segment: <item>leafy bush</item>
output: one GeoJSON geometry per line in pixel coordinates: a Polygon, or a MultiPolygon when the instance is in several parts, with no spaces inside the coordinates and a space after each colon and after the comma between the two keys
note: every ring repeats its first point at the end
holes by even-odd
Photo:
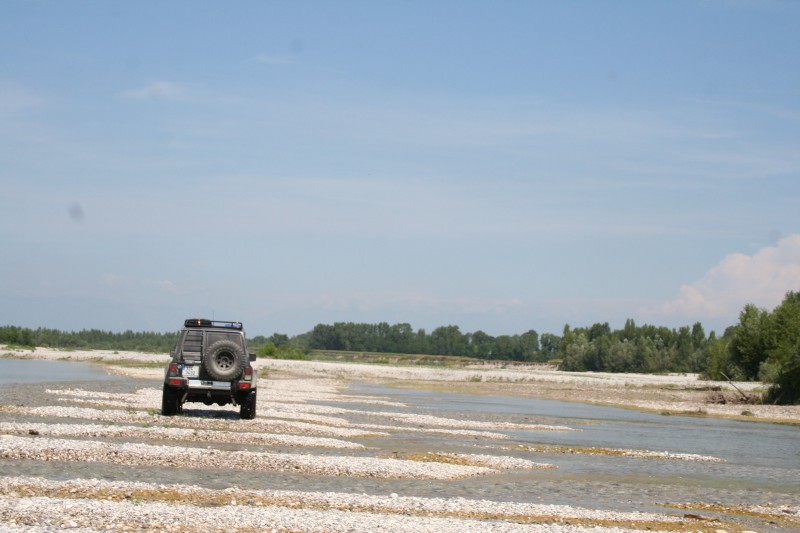
{"type": "Polygon", "coordinates": [[[288,344],[278,347],[270,342],[261,347],[261,349],[258,354],[275,359],[288,359],[298,361],[308,361],[310,358],[306,352],[299,347],[288,344]]]}
{"type": "Polygon", "coordinates": [[[274,343],[268,342],[261,346],[257,352],[259,357],[274,357],[278,350],[274,343]]]}

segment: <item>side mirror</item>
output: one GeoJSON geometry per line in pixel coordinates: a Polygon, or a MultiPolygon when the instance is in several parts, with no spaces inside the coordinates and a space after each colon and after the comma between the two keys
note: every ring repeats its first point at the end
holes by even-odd
{"type": "Polygon", "coordinates": [[[256,353],[249,353],[249,359],[252,363],[252,361],[256,361],[257,357],[256,353]]]}

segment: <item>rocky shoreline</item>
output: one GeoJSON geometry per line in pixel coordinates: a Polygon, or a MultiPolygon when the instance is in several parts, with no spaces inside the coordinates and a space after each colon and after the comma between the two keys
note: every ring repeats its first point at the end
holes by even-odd
{"type": "MultiPolygon", "coordinates": [[[[545,493],[542,503],[459,496],[455,488],[466,482],[479,495],[481,483],[513,485],[541,471],[541,487],[559,473],[554,464],[536,457],[562,454],[602,455],[623,460],[651,460],[715,464],[720,458],[649,450],[561,447],[522,447],[509,441],[509,434],[520,430],[546,433],[580,431],[577,427],[526,420],[459,419],[419,412],[386,397],[348,394],[348,381],[392,382],[467,390],[480,384],[489,393],[503,386],[524,393],[535,384],[544,396],[557,396],[590,380],[606,387],[585,399],[604,404],[602,393],[621,398],[620,389],[631,393],[633,380],[641,380],[642,401],[653,401],[653,383],[671,383],[661,389],[676,397],[697,383],[681,375],[668,382],[662,378],[599,375],[576,377],[550,371],[494,368],[428,369],[262,360],[257,419],[244,422],[232,408],[189,404],[186,416],[164,417],[159,414],[161,369],[147,366],[167,360],[165,355],[104,352],[66,352],[39,350],[32,352],[5,351],[7,357],[99,362],[125,379],[91,383],[49,384],[35,388],[0,386],[0,532],[33,531],[314,531],[327,532],[350,531],[536,531],[571,532],[596,531],[743,531],[762,523],[778,532],[800,527],[800,506],[783,503],[755,502],[746,509],[739,503],[700,510],[680,510],[678,502],[654,512],[548,503],[545,493]],[[257,489],[279,482],[305,490],[257,489]],[[139,468],[152,482],[125,479],[139,468]],[[409,495],[413,486],[442,497],[409,495]]],[[[774,418],[784,420],[800,414],[789,409],[774,418]]]]}

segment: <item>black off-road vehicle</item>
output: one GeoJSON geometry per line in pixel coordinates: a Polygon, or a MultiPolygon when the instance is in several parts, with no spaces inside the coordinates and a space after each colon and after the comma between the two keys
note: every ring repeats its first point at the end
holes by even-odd
{"type": "Polygon", "coordinates": [[[207,405],[217,404],[221,406],[231,404],[240,406],[241,419],[254,419],[256,414],[257,372],[250,363],[256,359],[255,354],[248,354],[245,334],[241,322],[215,321],[204,319],[186,319],[175,348],[171,354],[172,359],[165,372],[162,401],[162,415],[169,416],[181,413],[185,402],[201,402],[207,405]]]}

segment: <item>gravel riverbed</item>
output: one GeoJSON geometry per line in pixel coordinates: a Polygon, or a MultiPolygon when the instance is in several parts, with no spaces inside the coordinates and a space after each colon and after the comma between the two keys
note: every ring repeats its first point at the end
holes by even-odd
{"type": "MultiPolygon", "coordinates": [[[[449,417],[443,412],[424,412],[389,396],[353,394],[347,384],[355,381],[439,385],[468,392],[482,385],[490,394],[505,386],[527,395],[527,389],[539,384],[543,395],[556,398],[572,386],[583,388],[589,379],[596,394],[586,394],[586,401],[607,404],[603,396],[628,399],[635,380],[642,379],[639,402],[687,402],[674,387],[684,387],[695,398],[696,379],[593,375],[576,378],[546,370],[485,368],[448,370],[260,360],[258,415],[254,420],[240,420],[236,408],[188,404],[184,416],[160,416],[161,369],[146,366],[169,359],[164,354],[0,350],[8,357],[48,360],[93,361],[120,377],[111,380],[0,386],[0,532],[36,531],[274,531],[287,532],[458,531],[536,532],[631,531],[789,531],[800,528],[800,507],[788,501],[747,500],[745,492],[722,488],[714,494],[731,498],[730,502],[648,500],[647,491],[612,484],[600,479],[567,479],[556,464],[561,454],[597,455],[616,461],[668,461],[676,464],[724,465],[718,457],[655,450],[525,446],[515,443],[512,435],[520,431],[550,435],[580,432],[582,426],[531,417],[449,417]]],[[[790,409],[762,417],[789,420],[800,413],[790,409]]]]}

